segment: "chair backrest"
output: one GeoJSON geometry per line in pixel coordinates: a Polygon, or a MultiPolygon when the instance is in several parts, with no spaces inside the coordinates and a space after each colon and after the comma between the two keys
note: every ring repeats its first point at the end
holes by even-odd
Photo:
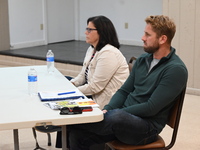
{"type": "Polygon", "coordinates": [[[128,64],[129,68],[129,72],[131,72],[134,62],[137,58],[133,56],[134,57],[131,57],[128,64]]]}
{"type": "Polygon", "coordinates": [[[173,127],[173,132],[170,144],[166,147],[169,149],[175,144],[176,139],[179,125],[182,109],[185,95],[186,88],[186,86],[178,96],[176,99],[176,101],[173,107],[172,108],[171,112],[169,116],[167,125],[169,125],[172,129],[173,127]]]}

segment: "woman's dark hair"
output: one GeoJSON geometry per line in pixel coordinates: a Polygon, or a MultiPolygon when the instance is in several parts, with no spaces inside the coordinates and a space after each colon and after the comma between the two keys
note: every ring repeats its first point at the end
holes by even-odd
{"type": "Polygon", "coordinates": [[[90,22],[92,22],[97,30],[97,31],[99,35],[99,41],[96,47],[97,52],[98,51],[102,49],[106,44],[109,44],[119,49],[120,46],[117,35],[115,28],[112,22],[107,17],[103,16],[95,16],[93,17],[92,17],[87,20],[87,25],[90,22]]]}

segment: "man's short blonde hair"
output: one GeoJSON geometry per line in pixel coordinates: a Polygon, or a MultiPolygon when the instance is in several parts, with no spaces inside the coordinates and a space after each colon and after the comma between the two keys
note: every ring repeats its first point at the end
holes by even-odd
{"type": "Polygon", "coordinates": [[[171,20],[168,16],[160,15],[156,15],[154,16],[149,16],[145,19],[146,23],[151,25],[153,30],[157,35],[158,38],[162,36],[162,35],[166,35],[167,37],[167,41],[170,45],[171,43],[171,42],[175,34],[176,30],[176,26],[172,19],[171,20]]]}

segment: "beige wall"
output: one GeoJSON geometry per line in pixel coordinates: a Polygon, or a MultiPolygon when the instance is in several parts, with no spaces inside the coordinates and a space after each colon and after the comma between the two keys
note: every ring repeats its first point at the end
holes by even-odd
{"type": "Polygon", "coordinates": [[[189,78],[187,88],[187,93],[191,94],[200,95],[200,0],[163,0],[163,14],[173,18],[177,26],[177,31],[174,39],[172,45],[174,47],[177,49],[177,53],[182,59],[185,63],[188,69],[189,73],[189,78]]]}
{"type": "Polygon", "coordinates": [[[0,0],[0,50],[6,50],[10,49],[10,45],[9,30],[8,12],[8,0],[0,0]]]}

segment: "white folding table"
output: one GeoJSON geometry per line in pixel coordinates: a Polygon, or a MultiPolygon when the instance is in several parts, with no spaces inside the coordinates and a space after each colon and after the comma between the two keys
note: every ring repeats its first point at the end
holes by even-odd
{"type": "Polygon", "coordinates": [[[38,91],[65,91],[78,89],[72,84],[56,69],[53,74],[48,74],[45,66],[26,66],[24,67],[12,67],[0,68],[0,101],[1,105],[0,114],[0,130],[8,130],[13,129],[14,133],[14,144],[15,150],[19,150],[18,129],[27,128],[31,128],[37,125],[49,124],[56,125],[62,125],[62,140],[63,140],[62,144],[63,150],[66,150],[66,125],[73,124],[87,123],[92,122],[97,122],[103,120],[103,115],[102,111],[98,108],[94,108],[92,112],[84,112],[78,115],[60,115],[58,110],[53,110],[43,105],[38,96],[32,96],[28,95],[28,80],[27,78],[28,70],[32,67],[36,69],[38,76],[38,91]]]}

